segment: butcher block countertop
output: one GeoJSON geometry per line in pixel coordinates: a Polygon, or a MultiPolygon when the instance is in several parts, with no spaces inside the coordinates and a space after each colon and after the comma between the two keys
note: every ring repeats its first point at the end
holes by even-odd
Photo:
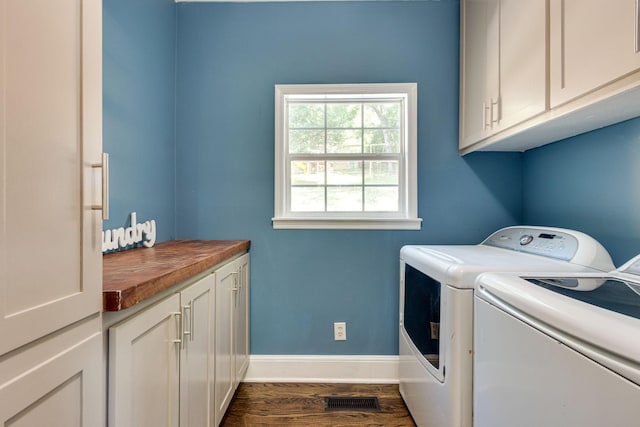
{"type": "Polygon", "coordinates": [[[126,309],[147,299],[238,254],[248,251],[250,247],[250,240],[174,240],[156,244],[153,248],[139,248],[103,255],[103,311],[117,311],[126,309]]]}

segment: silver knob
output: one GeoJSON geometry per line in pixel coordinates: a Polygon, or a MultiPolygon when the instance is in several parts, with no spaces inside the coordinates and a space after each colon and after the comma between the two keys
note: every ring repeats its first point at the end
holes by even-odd
{"type": "Polygon", "coordinates": [[[531,235],[522,235],[520,239],[520,245],[523,246],[527,245],[531,243],[533,239],[533,236],[531,235]]]}

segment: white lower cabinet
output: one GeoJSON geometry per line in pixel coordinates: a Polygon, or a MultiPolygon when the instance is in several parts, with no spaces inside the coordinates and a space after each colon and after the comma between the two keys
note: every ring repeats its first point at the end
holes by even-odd
{"type": "Polygon", "coordinates": [[[92,427],[102,425],[100,418],[102,411],[102,368],[99,356],[102,350],[102,336],[100,328],[100,320],[97,316],[71,328],[62,331],[43,341],[0,359],[0,425],[16,427],[48,426],[55,427],[92,427]]]}
{"type": "Polygon", "coordinates": [[[215,386],[214,401],[216,425],[219,425],[248,366],[249,354],[249,322],[248,318],[249,298],[249,255],[245,254],[233,262],[224,266],[216,272],[215,335],[215,386]]]}
{"type": "Polygon", "coordinates": [[[249,287],[249,255],[245,254],[215,270],[210,274],[130,316],[109,328],[108,371],[108,427],[204,427],[217,426],[221,421],[239,383],[247,369],[249,358],[249,322],[248,317],[249,287]]]}
{"type": "Polygon", "coordinates": [[[165,299],[109,329],[109,411],[108,418],[110,427],[210,426],[209,395],[213,372],[212,367],[211,339],[215,275],[211,274],[181,291],[165,299]]]}

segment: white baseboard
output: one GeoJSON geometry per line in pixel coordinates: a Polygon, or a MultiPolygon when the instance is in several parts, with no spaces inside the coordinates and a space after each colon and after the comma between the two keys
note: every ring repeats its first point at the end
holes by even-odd
{"type": "Polygon", "coordinates": [[[248,382],[298,382],[321,383],[349,383],[372,384],[397,384],[399,380],[398,366],[399,356],[355,356],[289,355],[251,355],[249,366],[243,381],[248,382]]]}

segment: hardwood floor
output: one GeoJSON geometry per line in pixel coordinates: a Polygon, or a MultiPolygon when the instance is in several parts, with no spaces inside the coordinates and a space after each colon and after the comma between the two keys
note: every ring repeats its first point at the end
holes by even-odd
{"type": "Polygon", "coordinates": [[[241,383],[220,426],[226,427],[245,426],[299,426],[312,427],[331,426],[335,427],[346,426],[369,426],[416,427],[398,391],[398,385],[388,384],[381,385],[359,384],[311,384],[289,383],[241,383]],[[375,396],[379,400],[381,411],[377,412],[357,411],[324,412],[324,396],[375,396]]]}

